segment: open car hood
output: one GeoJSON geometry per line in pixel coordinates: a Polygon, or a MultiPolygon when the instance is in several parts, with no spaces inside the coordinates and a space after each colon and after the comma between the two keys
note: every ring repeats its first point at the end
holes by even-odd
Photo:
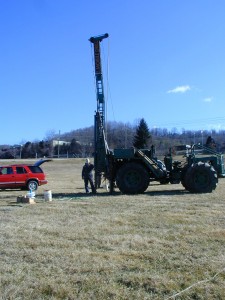
{"type": "Polygon", "coordinates": [[[53,161],[50,159],[42,159],[38,160],[35,164],[34,162],[34,166],[39,166],[44,163],[46,162],[53,161]]]}

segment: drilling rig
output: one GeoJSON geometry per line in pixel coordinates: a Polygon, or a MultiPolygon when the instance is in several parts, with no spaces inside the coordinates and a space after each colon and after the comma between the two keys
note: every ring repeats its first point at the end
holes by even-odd
{"type": "Polygon", "coordinates": [[[203,145],[194,145],[186,147],[186,159],[184,163],[173,159],[171,148],[164,158],[164,163],[157,159],[154,146],[149,149],[137,149],[133,147],[128,149],[117,149],[111,150],[108,146],[105,134],[105,104],[102,69],[101,58],[101,42],[110,36],[106,33],[102,35],[92,37],[88,40],[93,44],[94,52],[94,58],[97,108],[94,119],[94,144],[95,150],[94,155],[95,177],[95,185],[97,189],[100,184],[100,179],[102,176],[109,181],[110,190],[112,194],[115,186],[124,194],[137,194],[145,192],[151,181],[157,181],[160,183],[182,184],[187,191],[194,193],[207,193],[212,192],[216,188],[218,181],[218,177],[225,177],[224,163],[224,159],[222,154],[203,147],[203,145]],[[206,155],[196,155],[196,148],[201,149],[209,153],[206,155]]]}
{"type": "Polygon", "coordinates": [[[97,109],[94,118],[94,146],[95,150],[94,155],[95,177],[95,184],[96,190],[100,185],[102,174],[105,178],[108,173],[108,157],[110,156],[110,152],[108,146],[105,135],[105,102],[104,91],[102,70],[101,59],[101,53],[100,44],[103,39],[108,38],[108,33],[98,36],[92,37],[88,40],[93,43],[94,49],[94,65],[95,71],[96,91],[97,109]]]}

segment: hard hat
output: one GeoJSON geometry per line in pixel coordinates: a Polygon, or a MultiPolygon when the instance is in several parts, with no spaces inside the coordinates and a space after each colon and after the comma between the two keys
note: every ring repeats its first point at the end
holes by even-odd
{"type": "Polygon", "coordinates": [[[90,161],[87,157],[86,162],[87,165],[88,163],[89,165],[90,161]]]}

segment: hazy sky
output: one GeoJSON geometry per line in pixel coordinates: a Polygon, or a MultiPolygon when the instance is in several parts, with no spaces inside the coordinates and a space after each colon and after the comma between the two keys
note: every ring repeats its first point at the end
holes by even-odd
{"type": "Polygon", "coordinates": [[[43,139],[51,132],[62,133],[93,125],[96,102],[93,66],[93,52],[88,38],[108,32],[110,37],[102,42],[102,61],[104,68],[104,85],[107,102],[107,120],[134,124],[141,118],[145,119],[150,129],[154,127],[200,130],[225,129],[225,0],[90,0],[0,0],[0,74],[1,130],[0,144],[14,144],[43,139]]]}

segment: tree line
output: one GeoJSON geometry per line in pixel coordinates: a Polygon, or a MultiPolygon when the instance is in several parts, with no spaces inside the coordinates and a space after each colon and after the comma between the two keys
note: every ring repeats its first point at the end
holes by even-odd
{"type": "MultiPolygon", "coordinates": [[[[210,138],[213,139],[214,147],[217,151],[224,153],[225,151],[225,130],[215,131],[217,130],[207,131],[197,130],[195,131],[183,129],[180,133],[175,127],[172,131],[165,128],[157,128],[149,129],[146,121],[142,118],[137,125],[132,125],[128,123],[116,122],[108,122],[106,126],[106,138],[110,149],[121,148],[128,148],[132,147],[141,148],[150,148],[153,143],[155,147],[157,155],[163,155],[167,152],[169,148],[179,145],[189,144],[190,145],[199,143],[205,145],[206,145],[210,138]]],[[[54,134],[41,141],[27,142],[25,144],[9,146],[10,145],[4,145],[0,146],[0,159],[27,158],[60,157],[91,157],[94,152],[94,126],[75,130],[60,135],[54,134]],[[56,144],[52,142],[56,140],[56,144]]]]}

